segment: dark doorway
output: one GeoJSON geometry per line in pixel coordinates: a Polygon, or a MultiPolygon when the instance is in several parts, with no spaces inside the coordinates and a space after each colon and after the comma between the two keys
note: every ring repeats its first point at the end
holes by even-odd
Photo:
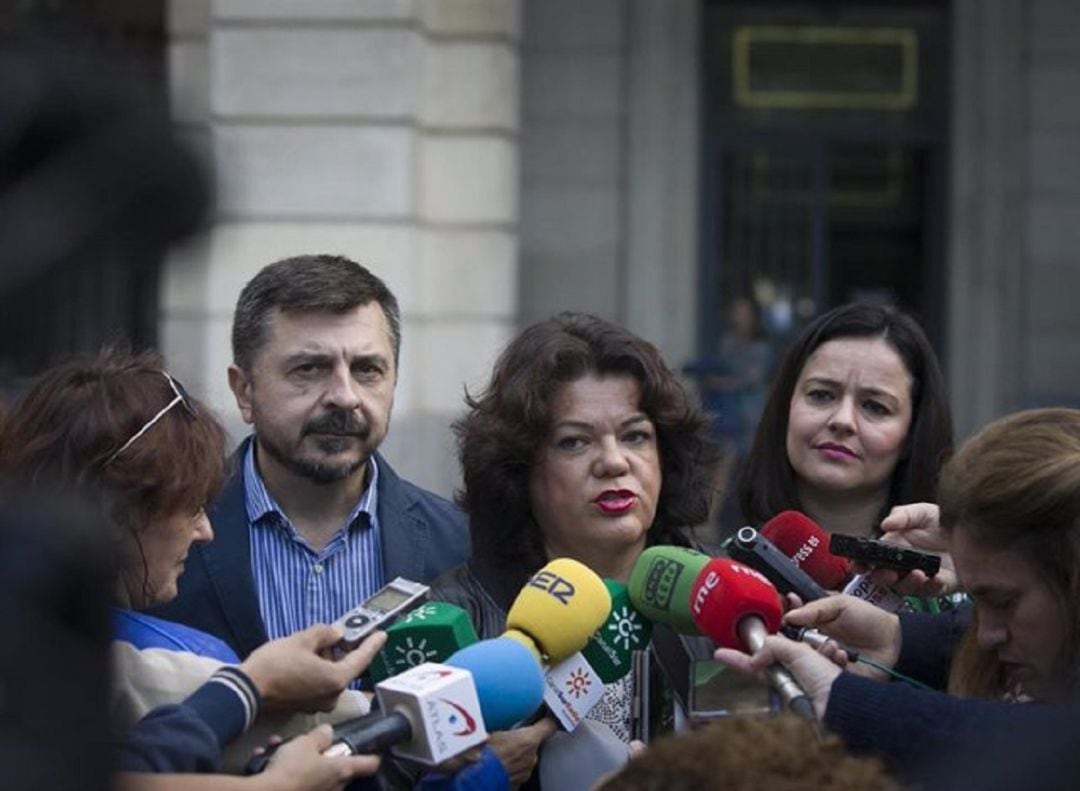
{"type": "Polygon", "coordinates": [[[703,103],[702,242],[698,317],[698,374],[706,404],[729,415],[718,432],[743,450],[754,427],[753,410],[739,399],[762,402],[771,371],[792,335],[808,320],[833,306],[854,300],[878,300],[896,304],[917,315],[940,354],[943,350],[945,168],[947,136],[949,6],[944,2],[731,2],[706,0],[703,12],[703,103]],[[740,354],[730,354],[734,330],[730,317],[749,305],[758,319],[740,354]],[[750,385],[736,368],[748,359],[767,370],[750,385]],[[717,392],[708,382],[736,382],[759,393],[717,392]]]}

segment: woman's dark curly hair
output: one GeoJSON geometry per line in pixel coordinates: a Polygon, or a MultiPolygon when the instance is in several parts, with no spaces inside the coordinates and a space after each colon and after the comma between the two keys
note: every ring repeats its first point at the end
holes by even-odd
{"type": "Polygon", "coordinates": [[[474,557],[483,561],[531,572],[546,562],[540,529],[533,517],[529,494],[529,476],[540,449],[552,430],[554,400],[562,387],[587,375],[630,375],[640,384],[640,408],[655,425],[662,475],[662,485],[655,518],[648,535],[649,543],[686,543],[677,530],[704,522],[708,514],[716,452],[707,437],[705,419],[654,346],[617,325],[586,313],[565,312],[529,327],[512,340],[497,360],[489,385],[478,398],[465,394],[469,412],[454,424],[465,485],[456,499],[469,515],[474,557]]]}

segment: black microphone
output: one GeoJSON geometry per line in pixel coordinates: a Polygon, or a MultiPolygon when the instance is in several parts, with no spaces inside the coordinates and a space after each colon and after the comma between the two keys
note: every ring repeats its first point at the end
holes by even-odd
{"type": "Polygon", "coordinates": [[[768,539],[752,527],[746,526],[739,530],[727,548],[728,553],[731,558],[760,572],[778,589],[781,594],[794,593],[805,603],[829,596],[828,592],[816,582],[768,539]]]}

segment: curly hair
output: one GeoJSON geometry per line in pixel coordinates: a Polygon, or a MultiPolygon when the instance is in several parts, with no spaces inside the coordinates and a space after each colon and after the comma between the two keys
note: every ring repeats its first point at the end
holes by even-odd
{"type": "Polygon", "coordinates": [[[809,357],[827,341],[848,338],[881,338],[897,352],[912,378],[912,419],[903,454],[892,475],[889,496],[880,517],[884,517],[892,505],[914,502],[935,502],[938,472],[952,452],[952,423],[943,376],[935,353],[922,329],[911,316],[892,306],[866,303],[850,303],[836,308],[818,317],[807,326],[787,351],[771,387],[751,449],[739,478],[738,495],[743,516],[750,524],[761,524],[784,510],[801,510],[794,473],[785,450],[791,399],[800,375],[809,357]]]}
{"type": "Polygon", "coordinates": [[[647,752],[631,760],[623,769],[603,783],[601,789],[627,791],[694,791],[698,789],[720,787],[733,790],[772,789],[783,791],[814,788],[835,791],[898,791],[900,785],[888,776],[878,758],[850,756],[836,735],[820,740],[807,723],[789,714],[775,717],[728,717],[689,732],[665,736],[649,747],[647,752]]]}
{"type": "MultiPolygon", "coordinates": [[[[1066,631],[1061,635],[1060,666],[1073,675],[1062,680],[1075,694],[1080,656],[1080,409],[1050,408],[1019,412],[994,421],[968,440],[942,471],[940,490],[940,525],[947,535],[961,529],[973,544],[991,551],[1008,551],[1026,560],[1051,587],[1063,612],[1067,614],[1066,631]]],[[[982,648],[977,643],[978,610],[954,657],[949,683],[951,692],[965,696],[999,698],[1005,693],[996,653],[982,648]]]]}
{"type": "Polygon", "coordinates": [[[663,480],[656,515],[648,534],[648,543],[686,543],[677,531],[701,523],[707,517],[711,495],[711,471],[716,462],[716,451],[707,438],[705,419],[654,346],[617,325],[588,314],[566,312],[528,327],[509,343],[496,362],[489,385],[478,398],[465,394],[469,412],[454,424],[465,485],[456,499],[469,516],[474,558],[531,572],[545,562],[542,538],[532,512],[529,493],[529,478],[540,448],[552,430],[554,400],[564,385],[587,375],[630,375],[640,385],[640,408],[655,425],[663,480]]]}
{"type": "Polygon", "coordinates": [[[120,559],[120,573],[125,576],[142,573],[145,593],[146,567],[138,535],[151,521],[181,513],[195,513],[217,497],[226,476],[225,433],[219,421],[209,410],[188,396],[197,413],[193,415],[179,405],[167,411],[149,429],[116,456],[117,452],[176,396],[164,371],[162,359],[157,353],[132,354],[111,348],[92,358],[75,358],[45,371],[16,401],[6,419],[0,442],[0,477],[24,489],[67,492],[97,503],[108,521],[134,540],[128,554],[120,559]]]}

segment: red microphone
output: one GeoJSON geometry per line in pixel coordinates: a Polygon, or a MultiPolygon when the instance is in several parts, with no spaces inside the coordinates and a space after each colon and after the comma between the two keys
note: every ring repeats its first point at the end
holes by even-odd
{"type": "Polygon", "coordinates": [[[810,518],[798,511],[789,510],[782,512],[771,519],[761,528],[761,534],[767,538],[797,566],[824,588],[831,591],[841,590],[852,576],[851,563],[845,558],[832,554],[829,550],[830,537],[828,533],[810,518]]]}
{"type": "MultiPolygon", "coordinates": [[[[691,614],[699,629],[721,646],[757,653],[762,648],[765,636],[779,630],[782,614],[782,602],[779,592],[762,574],[746,566],[726,558],[713,558],[698,576],[691,590],[691,614]]],[[[795,714],[815,722],[815,716],[811,702],[788,672],[779,665],[773,665],[765,671],[771,684],[795,714]]]]}

